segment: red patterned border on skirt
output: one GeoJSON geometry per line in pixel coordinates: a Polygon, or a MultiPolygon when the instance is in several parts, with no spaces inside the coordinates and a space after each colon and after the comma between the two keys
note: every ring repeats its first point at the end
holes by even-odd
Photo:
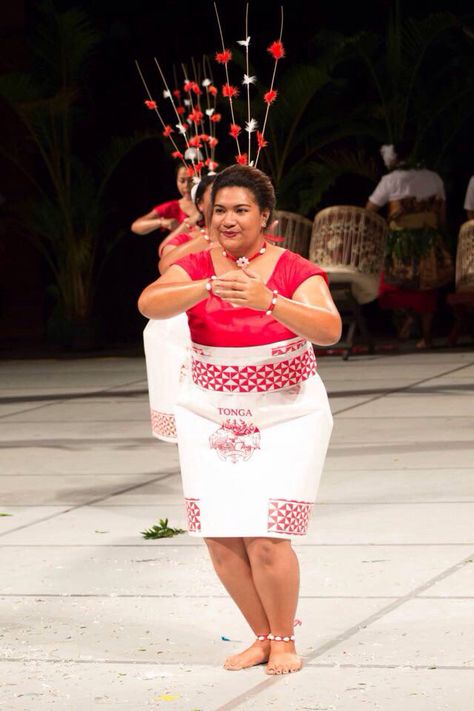
{"type": "Polygon", "coordinates": [[[151,417],[152,431],[155,436],[177,439],[175,416],[171,414],[160,412],[152,409],[150,411],[151,417]]]}
{"type": "Polygon", "coordinates": [[[199,505],[200,499],[191,499],[185,498],[185,502],[187,523],[188,531],[193,532],[201,531],[201,523],[200,516],[201,514],[199,505]]]}
{"type": "Polygon", "coordinates": [[[311,502],[280,499],[269,499],[268,522],[267,529],[269,533],[279,533],[293,535],[305,535],[308,527],[312,504],[311,502]]]}
{"type": "Polygon", "coordinates": [[[216,365],[202,362],[193,356],[192,363],[192,377],[195,384],[207,390],[223,392],[263,392],[277,390],[297,384],[316,374],[317,368],[315,356],[312,349],[308,349],[301,354],[290,359],[264,365],[250,366],[216,365]]]}

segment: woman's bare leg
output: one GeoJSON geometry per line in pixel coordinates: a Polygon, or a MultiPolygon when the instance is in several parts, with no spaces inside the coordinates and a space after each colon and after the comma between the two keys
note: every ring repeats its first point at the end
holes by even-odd
{"type": "Polygon", "coordinates": [[[431,347],[432,343],[432,325],[434,314],[432,313],[422,313],[421,316],[421,321],[422,339],[416,344],[417,348],[422,349],[426,349],[431,347]]]}
{"type": "MultiPolygon", "coordinates": [[[[216,573],[226,589],[243,614],[255,635],[267,635],[270,631],[269,623],[263,606],[254,584],[249,558],[242,538],[205,538],[216,573]]],[[[229,670],[239,670],[267,662],[270,651],[270,644],[267,640],[263,641],[256,640],[251,646],[242,653],[229,657],[224,664],[225,668],[229,670]]]]}
{"type": "MultiPolygon", "coordinates": [[[[294,621],[298,599],[299,585],[299,567],[297,558],[289,540],[284,540],[269,538],[244,538],[245,545],[250,562],[254,584],[267,616],[272,634],[280,636],[289,636],[293,634],[294,621]]],[[[294,642],[278,642],[272,641],[267,673],[272,674],[279,674],[297,671],[302,667],[301,658],[297,655],[294,642]]]]}

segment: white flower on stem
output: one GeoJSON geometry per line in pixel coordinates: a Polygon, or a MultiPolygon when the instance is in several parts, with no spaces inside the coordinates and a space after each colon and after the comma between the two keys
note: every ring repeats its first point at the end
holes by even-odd
{"type": "Polygon", "coordinates": [[[249,120],[251,121],[246,121],[246,125],[245,130],[249,133],[251,133],[255,131],[258,127],[258,122],[254,119],[253,118],[249,120]]]}
{"type": "Polygon", "coordinates": [[[199,149],[192,147],[188,147],[190,148],[187,148],[184,154],[184,159],[187,160],[191,161],[202,160],[203,157],[201,152],[199,149]]]}
{"type": "Polygon", "coordinates": [[[181,134],[185,134],[187,130],[187,127],[180,123],[176,124],[176,127],[181,134]]]}
{"type": "Polygon", "coordinates": [[[237,41],[238,44],[245,47],[249,47],[250,41],[250,36],[243,40],[237,41]]]}
{"type": "Polygon", "coordinates": [[[191,101],[188,99],[184,99],[184,105],[188,107],[191,106],[191,101]]]}
{"type": "Polygon", "coordinates": [[[210,117],[211,116],[214,114],[215,110],[214,108],[209,108],[211,109],[206,109],[205,114],[210,117]]]}
{"type": "Polygon", "coordinates": [[[244,77],[242,83],[244,85],[256,84],[257,77],[255,76],[249,76],[246,74],[244,74],[244,77]]]}
{"type": "Polygon", "coordinates": [[[165,99],[170,98],[171,98],[171,92],[168,90],[164,90],[163,92],[163,96],[165,99]]]}
{"type": "Polygon", "coordinates": [[[205,78],[202,82],[202,86],[205,87],[207,87],[211,85],[211,80],[209,78],[205,78]]]}

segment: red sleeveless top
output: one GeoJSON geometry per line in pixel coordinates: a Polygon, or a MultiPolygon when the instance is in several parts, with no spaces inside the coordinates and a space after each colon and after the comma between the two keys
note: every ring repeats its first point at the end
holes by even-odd
{"type": "Polygon", "coordinates": [[[157,205],[153,208],[154,212],[159,216],[166,219],[174,219],[178,221],[178,223],[182,223],[188,216],[181,208],[179,204],[179,200],[173,200],[157,205]]]}
{"type": "MultiPolygon", "coordinates": [[[[297,335],[271,316],[267,316],[265,312],[247,308],[237,308],[212,293],[208,297],[187,311],[192,341],[199,344],[217,347],[249,347],[263,345],[293,338],[297,335]]],[[[327,275],[321,268],[295,253],[285,250],[280,256],[266,285],[271,289],[277,289],[282,296],[291,298],[296,290],[304,281],[313,276],[322,276],[328,284],[327,275]]],[[[207,278],[215,274],[214,268],[210,252],[206,251],[186,256],[176,262],[194,280],[207,278]]]]}

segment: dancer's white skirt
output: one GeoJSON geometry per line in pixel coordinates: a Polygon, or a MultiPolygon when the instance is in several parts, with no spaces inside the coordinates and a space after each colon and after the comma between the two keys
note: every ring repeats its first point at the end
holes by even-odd
{"type": "Polygon", "coordinates": [[[170,442],[176,442],[176,430],[174,409],[180,384],[185,375],[187,361],[191,342],[189,328],[186,314],[181,314],[172,318],[164,320],[150,320],[144,330],[144,345],[149,395],[152,430],[153,435],[159,439],[170,442]]]}
{"type": "Polygon", "coordinates": [[[315,500],[332,428],[332,418],[324,385],[316,371],[316,363],[312,346],[300,337],[288,341],[250,348],[215,348],[194,344],[191,349],[191,372],[181,388],[175,410],[179,451],[189,533],[194,536],[217,537],[264,537],[291,538],[306,535],[311,510],[315,500]]]}

